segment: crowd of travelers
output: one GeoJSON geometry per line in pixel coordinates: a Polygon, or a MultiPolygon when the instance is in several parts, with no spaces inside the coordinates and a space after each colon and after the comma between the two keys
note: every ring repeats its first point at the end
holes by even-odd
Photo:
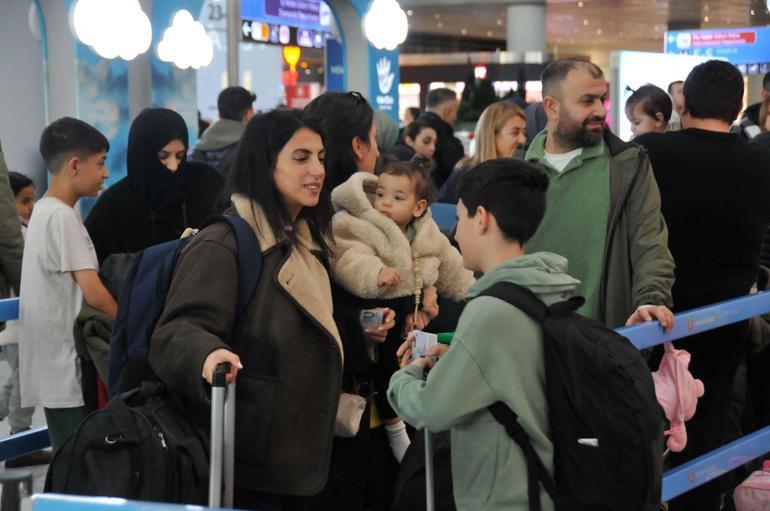
{"type": "MultiPolygon", "coordinates": [[[[129,131],[125,177],[100,193],[109,174],[104,162],[111,145],[100,131],[80,120],[64,116],[42,132],[38,147],[49,171],[48,191],[34,204],[35,183],[7,169],[0,156],[0,292],[20,298],[19,321],[7,323],[0,342],[13,374],[0,392],[0,417],[8,417],[11,434],[30,428],[33,407],[43,407],[54,454],[90,411],[73,327],[86,308],[109,328],[123,304],[100,270],[116,254],[133,253],[192,234],[177,259],[162,311],[151,334],[147,371],[179,399],[194,423],[208,429],[210,385],[217,365],[230,362],[229,380],[237,379],[235,508],[287,511],[421,509],[425,483],[407,508],[397,495],[412,491],[422,452],[419,429],[451,433],[447,440],[451,458],[436,458],[438,476],[436,489],[457,509],[531,510],[531,456],[512,440],[488,408],[499,401],[511,408],[544,470],[560,483],[546,381],[546,334],[534,317],[486,291],[504,282],[523,286],[548,306],[580,296],[578,314],[611,329],[657,320],[666,333],[674,327],[674,313],[749,294],[768,285],[769,242],[764,245],[770,222],[770,73],[764,79],[763,101],[741,113],[745,82],[736,67],[718,60],[701,64],[665,91],[651,84],[632,91],[624,106],[634,137],[624,142],[606,126],[608,82],[600,67],[582,60],[564,59],[551,62],[542,73],[543,102],[523,108],[508,100],[486,107],[476,126],[470,155],[453,132],[460,100],[449,88],[428,91],[425,111],[408,108],[401,131],[358,92],[324,92],[301,110],[282,108],[256,114],[253,92],[230,86],[218,96],[219,117],[192,147],[184,118],[168,108],[147,108],[134,119],[129,131]],[[239,309],[239,241],[230,224],[211,220],[224,213],[238,216],[251,226],[263,261],[254,295],[239,309]],[[456,205],[456,230],[447,238],[432,219],[431,206],[435,201],[456,205]],[[450,345],[437,344],[415,358],[414,331],[455,332],[450,345]],[[76,211],[79,199],[99,196],[84,221],[76,211]],[[364,312],[379,320],[363,324],[364,312]]],[[[770,329],[760,317],[674,342],[691,356],[689,369],[706,390],[687,426],[687,445],[679,452],[653,454],[669,467],[677,466],[769,422],[770,398],[765,375],[770,329]]],[[[735,483],[722,477],[668,502],[668,510],[718,510],[735,483]]],[[[535,485],[540,509],[560,509],[549,488],[535,485]]],[[[584,448],[596,450],[598,472],[606,439],[579,438],[584,448]]],[[[660,347],[639,354],[654,372],[665,353],[660,347]]],[[[94,358],[101,387],[107,370],[94,358]]],[[[666,417],[660,410],[661,439],[666,417]]]]}

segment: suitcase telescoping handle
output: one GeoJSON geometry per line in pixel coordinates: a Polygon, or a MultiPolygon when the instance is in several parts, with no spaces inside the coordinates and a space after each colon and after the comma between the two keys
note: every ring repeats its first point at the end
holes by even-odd
{"type": "Polygon", "coordinates": [[[235,379],[227,385],[226,377],[231,368],[229,362],[217,365],[212,380],[211,405],[210,467],[209,490],[209,507],[225,507],[229,508],[233,507],[234,465],[235,400],[235,379]],[[223,482],[224,480],[224,496],[222,492],[223,482]]]}
{"type": "MultiPolygon", "coordinates": [[[[435,511],[434,469],[434,453],[433,436],[429,429],[424,428],[425,460],[426,499],[426,511],[435,511]]],[[[427,380],[429,369],[425,369],[424,375],[427,380]]]]}
{"type": "Polygon", "coordinates": [[[424,429],[425,441],[425,466],[426,488],[426,511],[435,511],[434,478],[434,463],[433,456],[434,452],[433,443],[433,435],[428,428],[424,429]]]}

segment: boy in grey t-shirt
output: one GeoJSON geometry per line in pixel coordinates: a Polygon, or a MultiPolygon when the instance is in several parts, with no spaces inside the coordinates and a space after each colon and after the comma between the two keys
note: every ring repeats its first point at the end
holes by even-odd
{"type": "Polygon", "coordinates": [[[54,122],[43,131],[40,142],[40,151],[51,173],[49,191],[36,205],[29,223],[22,265],[19,320],[21,397],[23,406],[43,406],[53,449],[57,450],[84,417],[83,401],[73,335],[73,324],[84,300],[94,307],[114,319],[118,305],[99,279],[96,253],[86,230],[73,208],[80,197],[96,195],[109,175],[104,163],[109,144],[105,137],[93,127],[77,119],[65,117],[54,122]]]}

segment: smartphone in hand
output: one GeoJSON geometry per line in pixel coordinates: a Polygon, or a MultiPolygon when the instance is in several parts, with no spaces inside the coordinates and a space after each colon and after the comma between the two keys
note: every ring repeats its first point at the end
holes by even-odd
{"type": "Polygon", "coordinates": [[[378,328],[382,324],[384,317],[384,311],[376,309],[365,309],[360,311],[359,320],[362,327],[365,331],[369,329],[378,328]]]}

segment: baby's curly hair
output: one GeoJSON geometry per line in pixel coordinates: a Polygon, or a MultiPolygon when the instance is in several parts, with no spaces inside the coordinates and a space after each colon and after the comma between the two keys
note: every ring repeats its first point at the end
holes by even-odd
{"type": "Polygon", "coordinates": [[[379,174],[386,174],[396,176],[405,176],[409,177],[414,186],[416,197],[420,200],[424,199],[430,204],[436,200],[436,191],[430,176],[433,170],[434,166],[433,160],[421,154],[417,154],[409,161],[399,161],[394,157],[387,155],[382,159],[382,168],[379,174]]]}

